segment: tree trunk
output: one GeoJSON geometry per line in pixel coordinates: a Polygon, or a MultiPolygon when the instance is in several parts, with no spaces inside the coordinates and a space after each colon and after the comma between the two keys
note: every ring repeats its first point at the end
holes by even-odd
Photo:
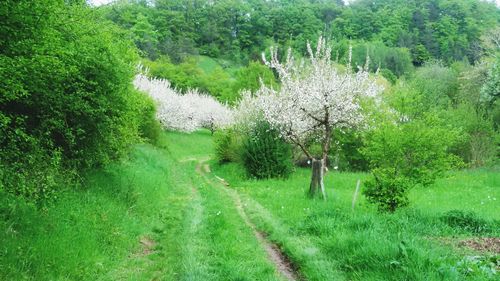
{"type": "Polygon", "coordinates": [[[323,179],[325,168],[325,162],[322,158],[321,160],[312,159],[312,174],[309,192],[309,196],[313,198],[314,197],[319,196],[326,200],[326,195],[324,187],[323,179]]]}

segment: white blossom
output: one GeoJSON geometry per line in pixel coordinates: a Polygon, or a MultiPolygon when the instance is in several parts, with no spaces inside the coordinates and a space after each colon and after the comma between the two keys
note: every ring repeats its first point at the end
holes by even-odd
{"type": "Polygon", "coordinates": [[[253,97],[248,93],[244,94],[239,108],[236,115],[239,120],[246,111],[256,115],[260,114],[275,128],[281,132],[282,137],[299,146],[310,158],[314,157],[306,150],[305,141],[314,137],[323,145],[322,158],[326,157],[330,146],[332,130],[336,128],[347,128],[356,126],[362,123],[363,119],[360,103],[360,99],[364,97],[376,97],[382,89],[369,74],[367,64],[364,68],[358,67],[358,72],[353,72],[349,63],[345,71],[340,71],[332,62],[330,57],[331,48],[326,45],[326,41],[320,37],[316,49],[312,49],[308,42],[307,47],[310,60],[297,63],[289,49],[286,59],[283,63],[278,60],[278,53],[276,49],[271,49],[270,61],[263,55],[264,62],[278,73],[281,84],[280,90],[276,90],[263,84],[253,97]]]}
{"type": "Polygon", "coordinates": [[[137,89],[150,95],[157,104],[157,117],[164,127],[173,130],[191,132],[201,128],[207,128],[213,131],[217,128],[226,126],[232,123],[232,110],[227,106],[220,103],[212,96],[202,93],[195,89],[189,89],[185,94],[181,94],[172,88],[168,80],[149,78],[142,74],[135,76],[134,84],[137,89]]]}

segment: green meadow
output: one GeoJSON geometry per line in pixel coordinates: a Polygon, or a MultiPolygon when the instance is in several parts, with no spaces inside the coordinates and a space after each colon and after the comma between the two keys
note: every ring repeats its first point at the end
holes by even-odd
{"type": "Polygon", "coordinates": [[[237,212],[233,190],[241,200],[244,211],[258,230],[286,256],[299,277],[305,280],[492,280],[495,267],[486,261],[498,260],[498,256],[460,246],[460,241],[477,237],[499,237],[500,204],[499,173],[494,170],[456,171],[429,187],[414,189],[411,194],[411,205],[392,214],[379,213],[360,193],[352,209],[353,196],[357,180],[366,178],[366,174],[330,172],[326,175],[327,200],[311,200],[304,196],[308,186],[309,169],[298,168],[287,180],[256,180],[247,178],[242,168],[235,164],[218,165],[213,159],[212,138],[207,130],[191,134],[165,133],[158,146],[137,145],[125,160],[103,169],[88,172],[82,184],[62,193],[58,201],[41,213],[28,203],[4,206],[1,211],[0,275],[2,280],[284,280],[268,257],[262,245],[237,212]],[[464,224],[453,224],[447,212],[453,210],[474,213],[464,224]],[[481,260],[468,260],[472,256],[483,256],[481,260]],[[480,228],[467,227],[479,223],[480,228]]]}

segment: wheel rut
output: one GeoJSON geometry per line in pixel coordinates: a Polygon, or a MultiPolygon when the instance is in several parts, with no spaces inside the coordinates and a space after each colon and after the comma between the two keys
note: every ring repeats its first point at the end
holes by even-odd
{"type": "Polygon", "coordinates": [[[274,265],[277,272],[281,274],[285,279],[291,281],[302,280],[292,265],[292,264],[286,255],[282,252],[278,246],[267,239],[266,234],[258,230],[254,223],[249,218],[246,213],[239,194],[234,190],[229,188],[229,183],[220,177],[214,176],[221,182],[217,184],[213,183],[206,175],[211,172],[209,165],[201,161],[196,165],[195,171],[205,179],[210,185],[219,187],[230,196],[234,203],[237,211],[239,215],[247,226],[252,230],[259,243],[266,252],[269,259],[274,265]]]}

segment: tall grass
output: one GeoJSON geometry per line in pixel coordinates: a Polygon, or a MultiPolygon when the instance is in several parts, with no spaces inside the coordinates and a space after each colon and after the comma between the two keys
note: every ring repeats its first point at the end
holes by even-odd
{"type": "Polygon", "coordinates": [[[489,264],[478,262],[476,257],[489,255],[458,247],[451,243],[457,239],[500,236],[499,217],[499,177],[494,171],[482,170],[457,172],[427,188],[412,190],[410,207],[391,214],[381,214],[360,195],[353,211],[352,199],[357,179],[365,180],[365,173],[328,173],[325,181],[328,194],[328,201],[308,199],[306,195],[310,174],[309,169],[297,169],[287,180],[248,180],[242,167],[232,164],[219,166],[214,159],[210,161],[212,173],[196,172],[199,162],[213,157],[213,146],[210,132],[202,131],[193,134],[171,133],[162,136],[158,146],[137,145],[127,160],[88,173],[83,184],[77,188],[68,188],[52,206],[42,210],[4,196],[0,197],[0,280],[281,280],[253,234],[238,215],[232,198],[218,186],[216,176],[222,177],[240,194],[245,210],[255,225],[283,250],[307,280],[494,280],[496,276],[487,271],[489,264]]]}
{"type": "MultiPolygon", "coordinates": [[[[64,193],[53,206],[41,211],[21,202],[8,205],[1,204],[0,217],[0,248],[2,252],[0,256],[0,275],[2,280],[93,280],[123,266],[123,261],[132,255],[142,256],[140,238],[145,237],[155,240],[162,240],[155,229],[159,226],[176,228],[186,204],[186,200],[181,196],[185,191],[175,189],[175,179],[169,168],[174,164],[157,149],[147,145],[141,145],[136,148],[128,160],[108,166],[106,169],[88,173],[84,184],[78,188],[64,193]]],[[[158,249],[157,256],[168,251],[158,249]]]]}
{"type": "Polygon", "coordinates": [[[213,151],[208,131],[191,135],[173,133],[162,137],[158,147],[147,145],[137,145],[127,160],[113,164],[104,169],[88,172],[84,183],[78,188],[70,188],[53,205],[42,211],[21,202],[12,203],[12,199],[0,198],[0,280],[226,280],[281,280],[253,235],[252,231],[246,227],[237,213],[231,198],[221,190],[215,188],[202,176],[195,172],[198,161],[207,157],[213,151]]]}
{"type": "Polygon", "coordinates": [[[361,196],[353,212],[351,205],[357,179],[365,180],[366,174],[329,172],[325,180],[329,199],[325,201],[308,199],[306,195],[310,174],[309,169],[298,169],[288,180],[258,180],[246,179],[242,167],[235,164],[218,165],[212,170],[244,195],[246,206],[260,229],[268,233],[270,238],[282,248],[308,280],[494,280],[494,266],[490,265],[483,270],[466,265],[467,256],[484,255],[488,257],[492,254],[478,253],[466,248],[457,248],[453,241],[479,236],[500,237],[499,222],[500,204],[495,204],[500,198],[500,179],[497,173],[486,170],[464,171],[455,172],[428,188],[417,188],[412,191],[410,207],[398,211],[394,214],[381,214],[361,196]],[[475,221],[459,222],[475,226],[478,222],[485,231],[477,232],[477,228],[448,223],[449,210],[461,210],[460,214],[474,211],[472,216],[464,215],[466,221],[471,216],[475,221]]]}

